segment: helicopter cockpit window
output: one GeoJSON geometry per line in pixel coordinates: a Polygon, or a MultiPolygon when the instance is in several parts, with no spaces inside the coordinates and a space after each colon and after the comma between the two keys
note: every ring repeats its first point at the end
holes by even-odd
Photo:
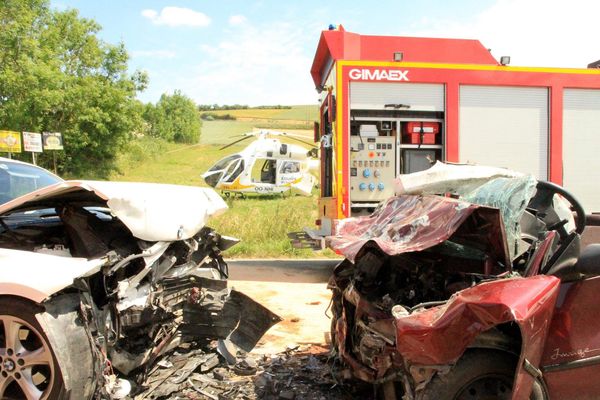
{"type": "Polygon", "coordinates": [[[299,173],[300,171],[300,163],[296,161],[286,161],[284,162],[283,162],[280,168],[280,173],[285,173],[283,174],[292,173],[299,173]]]}
{"type": "MultiPolygon", "coordinates": [[[[236,154],[224,158],[220,160],[209,169],[204,175],[204,179],[206,183],[212,187],[216,187],[223,177],[229,179],[232,172],[236,171],[236,167],[240,165],[240,161],[242,166],[240,173],[243,169],[243,161],[240,155],[236,154]]],[[[231,181],[236,178],[234,176],[231,181]]],[[[239,172],[236,176],[239,175],[239,172]]]]}
{"type": "Polygon", "coordinates": [[[244,160],[242,159],[238,159],[230,164],[227,168],[224,181],[227,182],[232,182],[241,174],[244,169],[244,160]]]}
{"type": "Polygon", "coordinates": [[[235,154],[224,158],[220,160],[211,167],[208,171],[216,171],[225,169],[229,165],[231,161],[242,158],[241,157],[241,156],[237,154],[235,154]]]}

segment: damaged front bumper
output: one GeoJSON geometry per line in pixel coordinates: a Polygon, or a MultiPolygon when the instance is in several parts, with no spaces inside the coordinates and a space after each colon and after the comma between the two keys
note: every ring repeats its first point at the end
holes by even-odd
{"type": "MultiPolygon", "coordinates": [[[[111,396],[108,384],[113,385],[117,375],[141,385],[148,370],[159,357],[183,343],[202,343],[218,340],[240,349],[249,352],[269,328],[281,320],[278,316],[240,292],[227,287],[227,280],[212,277],[220,273],[211,268],[197,268],[179,277],[164,278],[157,283],[155,289],[148,293],[141,291],[136,298],[129,298],[100,307],[95,303],[89,292],[83,291],[55,296],[44,303],[45,312],[38,314],[37,318],[49,339],[62,372],[65,391],[63,399],[82,399],[94,397],[111,396]]],[[[80,282],[80,286],[84,287],[86,282],[80,282]]]]}

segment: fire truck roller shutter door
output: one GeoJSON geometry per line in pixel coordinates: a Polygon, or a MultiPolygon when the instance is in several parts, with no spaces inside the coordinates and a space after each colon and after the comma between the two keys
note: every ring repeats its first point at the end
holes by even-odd
{"type": "Polygon", "coordinates": [[[459,161],[502,167],[533,174],[539,179],[548,180],[548,89],[541,87],[462,86],[460,90],[459,129],[459,161]]]}
{"type": "Polygon", "coordinates": [[[563,100],[564,107],[563,122],[563,184],[565,188],[575,195],[582,204],[587,213],[600,212],[600,190],[598,190],[598,182],[600,182],[600,163],[599,148],[596,144],[600,135],[600,90],[594,89],[565,89],[563,100]]]}
{"type": "Polygon", "coordinates": [[[404,105],[409,106],[408,110],[415,111],[430,111],[443,112],[445,103],[444,98],[444,84],[406,83],[357,82],[351,82],[350,87],[350,103],[351,109],[373,110],[374,109],[385,109],[386,104],[404,105]]]}

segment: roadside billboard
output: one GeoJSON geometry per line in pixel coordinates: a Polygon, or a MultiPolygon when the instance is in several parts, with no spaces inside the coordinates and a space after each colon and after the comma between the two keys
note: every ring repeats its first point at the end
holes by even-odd
{"type": "Polygon", "coordinates": [[[43,150],[63,150],[63,140],[61,132],[43,132],[43,150]]]}
{"type": "Polygon", "coordinates": [[[4,130],[0,130],[0,151],[2,152],[17,153],[21,153],[21,136],[20,132],[8,131],[4,130]]]}
{"type": "Polygon", "coordinates": [[[23,145],[24,151],[29,152],[34,152],[39,153],[43,152],[42,140],[42,136],[40,133],[28,132],[23,132],[23,145]]]}

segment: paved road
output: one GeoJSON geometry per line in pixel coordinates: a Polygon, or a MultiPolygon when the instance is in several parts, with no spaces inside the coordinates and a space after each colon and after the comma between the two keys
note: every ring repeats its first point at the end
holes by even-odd
{"type": "Polygon", "coordinates": [[[327,283],[334,267],[342,260],[336,259],[281,259],[277,260],[269,259],[233,259],[226,260],[229,266],[230,280],[243,281],[281,282],[298,283],[327,283]]]}
{"type": "Polygon", "coordinates": [[[280,260],[227,260],[230,274],[229,285],[246,294],[281,317],[283,321],[271,328],[261,340],[253,353],[274,354],[285,350],[287,346],[295,344],[311,344],[326,345],[331,322],[328,316],[327,310],[331,296],[326,284],[334,267],[341,261],[328,259],[280,260]]]}

